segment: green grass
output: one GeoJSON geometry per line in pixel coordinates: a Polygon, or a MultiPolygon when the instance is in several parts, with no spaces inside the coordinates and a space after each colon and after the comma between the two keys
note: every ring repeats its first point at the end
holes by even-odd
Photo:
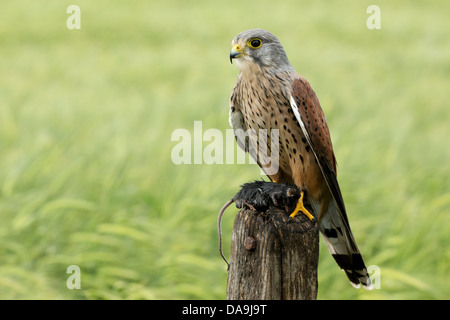
{"type": "MultiPolygon", "coordinates": [[[[72,2],[54,0],[42,2],[7,1],[0,13],[0,299],[224,299],[226,295],[226,267],[218,253],[215,222],[219,208],[237,191],[239,185],[260,176],[255,165],[173,165],[170,156],[175,143],[170,138],[174,129],[185,128],[192,132],[194,120],[203,120],[203,128],[228,129],[228,99],[238,71],[228,61],[231,39],[240,31],[258,26],[272,31],[280,38],[296,70],[310,81],[318,95],[328,119],[339,167],[338,174],[353,230],[368,265],[378,265],[381,270],[381,289],[369,292],[352,288],[321,242],[319,270],[319,299],[450,299],[450,168],[448,87],[450,78],[449,1],[380,2],[382,30],[367,30],[366,25],[368,1],[287,1],[282,4],[271,1],[192,2],[180,1],[76,1],[81,8],[81,30],[71,31],[66,28],[66,9],[72,2]],[[66,268],[73,263],[81,267],[81,290],[66,289],[66,268]]],[[[224,220],[225,249],[229,248],[234,209],[230,209],[224,220]]]]}

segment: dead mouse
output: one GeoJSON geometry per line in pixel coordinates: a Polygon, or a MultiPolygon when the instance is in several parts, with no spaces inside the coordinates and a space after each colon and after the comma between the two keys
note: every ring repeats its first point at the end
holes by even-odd
{"type": "Polygon", "coordinates": [[[271,207],[283,207],[288,214],[292,212],[295,208],[298,200],[300,197],[300,190],[296,185],[292,184],[277,183],[262,181],[257,181],[253,182],[247,183],[241,186],[241,190],[230,200],[226,202],[219,212],[217,223],[217,227],[219,238],[219,246],[220,254],[229,267],[229,263],[223,254],[222,246],[221,220],[225,210],[234,202],[237,208],[242,209],[250,209],[259,212],[264,212],[271,207]]]}

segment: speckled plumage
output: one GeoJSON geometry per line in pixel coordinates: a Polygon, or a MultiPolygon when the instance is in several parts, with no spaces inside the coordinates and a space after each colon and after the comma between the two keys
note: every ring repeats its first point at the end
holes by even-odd
{"type": "MultiPolygon", "coordinates": [[[[237,64],[240,72],[230,98],[230,123],[234,130],[240,129],[257,133],[264,128],[268,133],[267,139],[258,140],[257,134],[249,134],[250,145],[254,150],[258,150],[260,140],[267,144],[268,152],[266,158],[271,156],[270,129],[279,129],[279,172],[267,174],[271,180],[280,183],[294,183],[301,189],[306,191],[306,197],[314,208],[314,215],[318,216],[320,230],[331,253],[339,265],[346,273],[352,284],[357,287],[361,283],[367,288],[371,287],[370,279],[350,228],[343,200],[336,176],[336,162],[326,119],[317,97],[308,81],[299,75],[291,65],[279,40],[270,32],[260,29],[243,31],[233,39],[230,59],[237,64]],[[253,48],[252,43],[261,45],[253,48]]],[[[263,163],[267,162],[263,154],[259,154],[260,158],[253,156],[264,171],[263,163]]],[[[248,152],[249,146],[238,141],[239,146],[248,152]]]]}

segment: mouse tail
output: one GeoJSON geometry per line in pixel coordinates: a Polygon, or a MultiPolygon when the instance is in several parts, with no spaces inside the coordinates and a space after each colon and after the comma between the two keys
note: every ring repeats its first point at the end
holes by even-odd
{"type": "Polygon", "coordinates": [[[227,271],[229,268],[229,263],[225,256],[224,256],[222,248],[222,241],[221,222],[223,214],[225,211],[234,201],[232,198],[231,200],[227,201],[224,205],[219,212],[219,213],[217,221],[217,228],[219,239],[219,250],[220,254],[223,259],[227,264],[227,271]]]}

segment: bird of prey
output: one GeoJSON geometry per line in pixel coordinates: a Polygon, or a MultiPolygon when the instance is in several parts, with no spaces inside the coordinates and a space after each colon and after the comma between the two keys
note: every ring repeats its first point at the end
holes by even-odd
{"type": "MultiPolygon", "coordinates": [[[[278,138],[279,166],[277,172],[266,172],[263,163],[267,163],[267,159],[262,159],[251,153],[252,156],[273,182],[282,183],[293,183],[303,190],[294,212],[290,216],[290,220],[300,211],[312,220],[314,214],[319,225],[319,229],[330,252],[339,266],[344,271],[354,287],[359,288],[361,284],[368,289],[372,288],[371,281],[350,227],[340,188],[337,179],[336,162],[327,122],[319,101],[308,81],[297,73],[290,63],[283,47],[277,37],[270,32],[262,29],[252,29],[240,33],[232,41],[232,48],[230,54],[230,62],[235,62],[239,70],[239,74],[230,98],[230,124],[235,131],[268,132],[273,129],[278,129],[278,138]],[[313,209],[313,215],[303,206],[303,196],[313,209]]],[[[270,154],[272,142],[267,136],[261,141],[256,134],[248,134],[248,144],[238,140],[238,145],[247,152],[253,146],[254,150],[259,150],[261,142],[265,144],[270,154]]]]}

